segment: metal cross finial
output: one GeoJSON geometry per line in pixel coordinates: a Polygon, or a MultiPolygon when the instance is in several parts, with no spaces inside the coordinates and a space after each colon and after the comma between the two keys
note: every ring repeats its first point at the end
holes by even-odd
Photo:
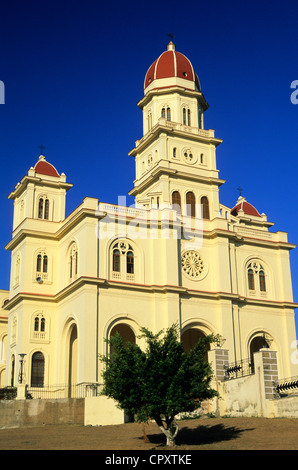
{"type": "Polygon", "coordinates": [[[241,190],[242,192],[243,188],[241,188],[240,184],[238,188],[237,188],[239,192],[239,196],[241,196],[241,190]]]}
{"type": "Polygon", "coordinates": [[[43,146],[43,144],[40,144],[42,145],[37,147],[41,149],[41,156],[43,153],[43,151],[46,147],[43,146]]]}
{"type": "Polygon", "coordinates": [[[174,39],[175,36],[171,33],[173,32],[171,32],[168,34],[167,35],[171,40],[174,39]]]}

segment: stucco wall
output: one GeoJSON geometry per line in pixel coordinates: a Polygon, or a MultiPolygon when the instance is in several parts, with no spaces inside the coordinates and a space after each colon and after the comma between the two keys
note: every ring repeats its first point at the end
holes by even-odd
{"type": "Polygon", "coordinates": [[[84,425],[84,399],[66,399],[44,400],[34,399],[32,400],[4,400],[0,402],[0,428],[6,428],[30,426],[35,426],[55,424],[77,424],[84,425]]]}

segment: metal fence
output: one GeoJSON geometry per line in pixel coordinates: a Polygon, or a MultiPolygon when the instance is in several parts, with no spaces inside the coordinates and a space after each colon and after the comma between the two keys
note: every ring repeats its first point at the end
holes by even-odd
{"type": "Polygon", "coordinates": [[[83,383],[68,385],[70,384],[47,385],[40,387],[27,387],[27,398],[36,399],[51,399],[74,398],[81,398],[99,396],[102,388],[102,384],[96,383],[91,383],[83,382],[83,383]]]}
{"type": "Polygon", "coordinates": [[[289,393],[298,392],[298,376],[293,376],[293,377],[281,379],[275,382],[275,388],[278,394],[280,395],[284,395],[289,393]]]}
{"type": "Polygon", "coordinates": [[[254,373],[254,365],[253,361],[250,357],[249,359],[245,359],[232,363],[231,362],[225,371],[225,380],[228,380],[246,376],[255,374],[254,373]]]}

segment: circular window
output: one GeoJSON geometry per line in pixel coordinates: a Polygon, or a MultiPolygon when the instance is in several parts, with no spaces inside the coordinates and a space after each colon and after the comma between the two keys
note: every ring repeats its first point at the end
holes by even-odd
{"type": "Polygon", "coordinates": [[[186,250],[182,255],[181,262],[183,274],[189,278],[193,280],[200,280],[205,276],[206,272],[206,265],[203,260],[199,252],[194,250],[186,250]]]}

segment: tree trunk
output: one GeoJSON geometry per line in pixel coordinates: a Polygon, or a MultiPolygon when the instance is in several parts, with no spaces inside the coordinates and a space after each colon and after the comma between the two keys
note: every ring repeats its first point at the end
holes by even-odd
{"type": "Polygon", "coordinates": [[[167,418],[163,421],[159,416],[158,418],[154,418],[161,430],[165,435],[167,440],[166,442],[167,446],[175,446],[175,439],[178,433],[179,428],[174,418],[174,417],[167,418]]]}

